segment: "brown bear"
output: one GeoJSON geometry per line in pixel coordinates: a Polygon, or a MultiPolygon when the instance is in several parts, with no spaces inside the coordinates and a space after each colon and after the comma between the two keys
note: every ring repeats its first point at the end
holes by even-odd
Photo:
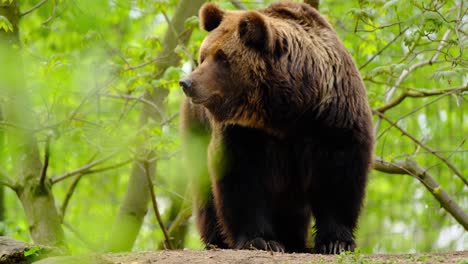
{"type": "Polygon", "coordinates": [[[198,67],[180,82],[186,97],[182,103],[181,118],[185,158],[196,189],[195,204],[197,224],[203,240],[208,247],[247,249],[253,248],[272,251],[307,252],[306,242],[311,216],[315,219],[315,237],[314,252],[331,254],[355,249],[354,232],[365,192],[366,180],[372,158],[373,140],[371,113],[361,77],[351,57],[328,22],[313,8],[304,3],[273,3],[265,9],[254,11],[223,11],[214,3],[205,4],[199,12],[201,28],[209,32],[200,47],[198,67]]]}

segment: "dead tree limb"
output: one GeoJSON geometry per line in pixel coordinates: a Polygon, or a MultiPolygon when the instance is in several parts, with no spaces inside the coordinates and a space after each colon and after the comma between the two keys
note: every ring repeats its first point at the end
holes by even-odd
{"type": "Polygon", "coordinates": [[[407,131],[391,120],[386,116],[384,114],[377,111],[373,111],[373,113],[377,115],[380,118],[386,121],[396,128],[402,133],[410,139],[419,146],[432,154],[440,160],[459,178],[460,178],[465,185],[468,186],[468,181],[464,176],[448,159],[441,155],[435,150],[426,145],[409,133],[407,131]]]}
{"type": "Polygon", "coordinates": [[[455,94],[464,92],[468,90],[468,85],[466,86],[458,87],[443,89],[424,90],[418,89],[408,89],[402,93],[397,97],[390,101],[386,104],[375,109],[377,111],[383,113],[390,109],[395,107],[405,100],[405,99],[409,97],[414,98],[421,98],[439,95],[450,94],[455,94]]]}
{"type": "Polygon", "coordinates": [[[448,194],[428,171],[419,165],[413,160],[409,158],[405,160],[390,162],[384,160],[380,158],[375,158],[374,163],[374,169],[386,173],[393,174],[410,175],[414,177],[424,185],[426,189],[430,192],[435,199],[439,201],[442,207],[451,215],[468,231],[468,216],[465,212],[448,194]]]}

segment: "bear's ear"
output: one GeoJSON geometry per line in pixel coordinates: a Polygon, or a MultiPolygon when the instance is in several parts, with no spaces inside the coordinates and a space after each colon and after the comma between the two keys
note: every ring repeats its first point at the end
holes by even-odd
{"type": "Polygon", "coordinates": [[[199,12],[200,24],[201,28],[209,32],[213,30],[218,27],[223,19],[224,13],[224,11],[220,9],[218,5],[214,3],[207,3],[202,6],[202,7],[199,12]]]}
{"type": "Polygon", "coordinates": [[[271,35],[270,28],[265,20],[260,13],[254,11],[250,11],[245,14],[240,20],[238,28],[240,38],[246,46],[253,48],[259,51],[264,51],[270,49],[271,35]]]}

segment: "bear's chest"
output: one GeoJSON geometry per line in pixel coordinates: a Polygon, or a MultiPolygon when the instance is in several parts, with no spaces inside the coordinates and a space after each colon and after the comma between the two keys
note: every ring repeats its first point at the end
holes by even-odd
{"type": "Polygon", "coordinates": [[[312,176],[314,145],[306,141],[299,138],[287,139],[282,139],[271,136],[259,130],[236,126],[234,126],[223,132],[221,139],[223,156],[223,163],[220,170],[226,172],[236,171],[244,175],[225,175],[228,177],[248,177],[257,179],[268,192],[273,193],[302,193],[309,189],[312,176]]]}

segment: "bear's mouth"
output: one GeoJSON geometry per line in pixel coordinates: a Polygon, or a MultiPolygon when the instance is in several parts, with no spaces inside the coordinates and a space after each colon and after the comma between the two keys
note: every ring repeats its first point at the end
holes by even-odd
{"type": "Polygon", "coordinates": [[[197,105],[206,103],[208,100],[209,99],[199,98],[189,97],[190,98],[190,102],[193,104],[196,104],[197,105]]]}

